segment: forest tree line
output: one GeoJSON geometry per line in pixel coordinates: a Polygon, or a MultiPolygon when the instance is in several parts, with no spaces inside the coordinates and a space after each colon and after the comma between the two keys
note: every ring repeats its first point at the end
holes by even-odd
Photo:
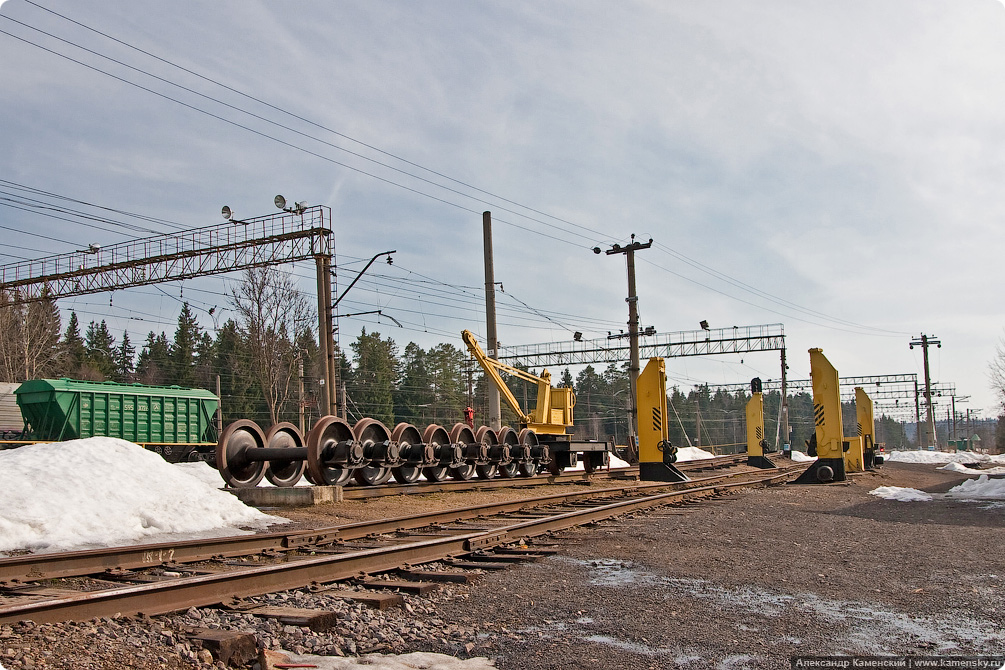
{"type": "MultiPolygon", "coordinates": [[[[211,332],[202,327],[189,303],[184,303],[172,335],[150,331],[139,343],[127,332],[114,336],[103,319],[83,325],[72,311],[64,328],[55,301],[0,305],[0,373],[7,382],[54,377],[201,388],[216,392],[218,376],[224,422],[247,417],[265,426],[283,420],[297,423],[302,405],[308,428],[319,415],[322,369],[311,303],[293,285],[288,276],[273,268],[248,269],[228,298],[234,315],[211,332]]],[[[476,423],[487,423],[487,379],[468,354],[449,342],[424,349],[411,341],[401,351],[393,339],[364,329],[347,347],[336,349],[336,361],[346,413],[351,422],[368,415],[392,427],[402,421],[422,427],[433,422],[449,426],[463,419],[465,406],[474,408],[476,423]]],[[[679,446],[697,446],[723,454],[743,450],[745,442],[745,406],[749,395],[699,386],[685,393],[677,387],[668,388],[670,441],[679,446]]],[[[601,370],[588,365],[574,376],[568,368],[552,374],[552,385],[574,388],[576,396],[576,436],[626,444],[629,418],[629,385],[627,364],[610,364],[601,370]]],[[[801,449],[813,430],[812,397],[806,392],[789,397],[790,440],[794,449],[801,449]]],[[[893,447],[912,448],[903,424],[888,417],[877,418],[877,439],[893,447]]],[[[777,436],[779,392],[765,393],[765,435],[773,445],[777,436]]],[[[536,406],[537,386],[514,378],[508,385],[526,412],[536,406]]],[[[844,405],[845,433],[855,434],[854,404],[844,405]]],[[[503,404],[503,423],[515,424],[515,413],[503,404]]]]}

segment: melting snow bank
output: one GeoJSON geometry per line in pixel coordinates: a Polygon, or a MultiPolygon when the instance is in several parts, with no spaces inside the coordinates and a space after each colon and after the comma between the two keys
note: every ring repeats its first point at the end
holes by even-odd
{"type": "Polygon", "coordinates": [[[817,460],[817,458],[808,456],[804,453],[800,451],[796,450],[791,450],[791,460],[795,462],[808,462],[817,460]]]}
{"type": "Polygon", "coordinates": [[[287,520],[266,515],[151,452],[133,443],[116,438],[96,437],[57,443],[31,445],[0,452],[0,552],[16,550],[60,551],[151,542],[160,534],[212,537],[242,533],[237,527],[258,529],[287,520]]]}
{"type": "MultiPolygon", "coordinates": [[[[944,494],[945,497],[967,499],[1005,499],[1005,479],[991,479],[986,475],[982,475],[978,478],[968,480],[951,489],[944,494]]],[[[934,495],[916,489],[891,486],[874,488],[869,494],[886,499],[908,502],[917,501],[931,501],[934,495]]]]}
{"type": "Polygon", "coordinates": [[[890,451],[885,456],[887,461],[896,462],[933,464],[962,463],[988,463],[1005,465],[1005,455],[990,455],[971,452],[947,452],[916,450],[914,451],[890,451]]]}
{"type": "Polygon", "coordinates": [[[308,656],[288,654],[292,663],[311,665],[323,670],[353,670],[361,668],[374,670],[495,670],[495,663],[487,658],[479,657],[460,659],[447,655],[425,652],[414,652],[397,656],[393,655],[370,654],[354,658],[308,656]]]}
{"type": "Polygon", "coordinates": [[[683,447],[678,449],[677,459],[679,462],[715,458],[714,454],[697,447],[683,447]]]}
{"type": "Polygon", "coordinates": [[[999,466],[981,470],[970,468],[958,462],[951,462],[936,469],[971,475],[994,475],[1005,474],[1005,467],[999,466]]]}
{"type": "Polygon", "coordinates": [[[906,502],[919,501],[932,501],[932,495],[916,489],[892,486],[879,487],[869,492],[869,494],[886,499],[906,502]]]}
{"type": "Polygon", "coordinates": [[[982,475],[976,479],[970,479],[951,489],[946,494],[947,497],[951,497],[973,499],[1005,499],[1005,479],[991,479],[986,475],[982,475]]]}

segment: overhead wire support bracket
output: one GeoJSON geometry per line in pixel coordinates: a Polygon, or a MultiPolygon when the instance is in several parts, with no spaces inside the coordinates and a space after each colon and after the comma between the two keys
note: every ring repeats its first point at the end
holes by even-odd
{"type": "Polygon", "coordinates": [[[332,309],[334,309],[365,273],[379,257],[387,255],[387,262],[389,265],[393,263],[392,254],[396,253],[396,250],[391,250],[378,253],[373,256],[366,265],[357,275],[349,285],[335,301],[332,305],[332,309]]]}

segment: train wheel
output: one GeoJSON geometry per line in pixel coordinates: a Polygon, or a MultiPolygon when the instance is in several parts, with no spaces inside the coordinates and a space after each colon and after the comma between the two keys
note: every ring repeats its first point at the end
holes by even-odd
{"type": "Polygon", "coordinates": [[[416,482],[422,474],[422,470],[419,466],[407,465],[392,468],[391,472],[395,481],[402,484],[408,484],[416,482]]]}
{"type": "MultiPolygon", "coordinates": [[[[278,487],[291,487],[296,485],[303,475],[306,469],[306,462],[302,460],[294,461],[269,461],[265,471],[265,476],[269,482],[278,487]]],[[[302,448],[304,443],[303,437],[298,428],[290,422],[282,422],[271,427],[266,435],[266,443],[269,448],[302,448]]]]}
{"type": "MultiPolygon", "coordinates": [[[[503,427],[498,434],[498,439],[500,443],[507,446],[511,457],[520,450],[520,443],[518,435],[511,427],[503,427]]],[[[498,468],[499,476],[505,478],[512,478],[516,476],[518,472],[518,462],[514,461],[506,463],[501,463],[498,468]]]]}
{"type": "Polygon", "coordinates": [[[431,466],[422,469],[422,473],[428,481],[440,482],[446,480],[450,474],[450,466],[439,465],[437,466],[431,466]]]}
{"type": "MultiPolygon", "coordinates": [[[[397,482],[403,484],[413,483],[419,479],[422,473],[421,465],[415,465],[416,454],[412,452],[422,449],[422,437],[413,425],[405,423],[400,423],[394,429],[391,436],[392,441],[397,443],[401,457],[413,462],[392,468],[392,475],[397,482]]],[[[424,453],[421,457],[424,461],[426,457],[424,453]]]]}
{"type": "Polygon", "coordinates": [[[308,480],[317,485],[330,485],[341,486],[348,482],[353,473],[353,468],[342,465],[330,464],[323,461],[327,451],[339,443],[354,439],[352,431],[348,424],[337,417],[329,415],[321,418],[307,436],[308,458],[307,464],[308,480]]]}
{"type": "Polygon", "coordinates": [[[514,462],[510,462],[499,466],[498,471],[500,477],[505,478],[513,478],[517,476],[518,472],[518,463],[514,462]]]}
{"type": "MultiPolygon", "coordinates": [[[[376,419],[366,418],[356,423],[353,429],[353,434],[363,449],[363,453],[367,458],[371,458],[376,446],[381,443],[390,441],[390,434],[385,425],[376,419]]],[[[357,482],[366,485],[378,485],[386,483],[391,477],[391,468],[383,465],[367,465],[356,470],[354,476],[357,482]]]]}
{"type": "Polygon", "coordinates": [[[266,469],[266,463],[248,461],[245,456],[248,449],[263,448],[266,442],[264,434],[259,426],[250,420],[242,419],[229,424],[222,433],[216,449],[216,466],[227,485],[236,488],[249,488],[257,486],[263,477],[266,469]]]}
{"type": "MultiPolygon", "coordinates": [[[[536,433],[528,427],[520,431],[518,435],[518,440],[521,445],[524,445],[531,449],[533,455],[535,447],[539,447],[539,442],[536,433]]],[[[531,460],[519,463],[519,472],[521,476],[528,477],[533,477],[539,472],[539,464],[531,460]]]]}
{"type": "Polygon", "coordinates": [[[485,465],[480,465],[476,466],[476,473],[479,479],[493,479],[497,474],[500,466],[497,464],[487,464],[485,465]]]}
{"type": "Polygon", "coordinates": [[[458,480],[470,480],[475,474],[477,465],[466,463],[462,465],[454,468],[450,468],[450,474],[453,479],[458,480]]]}
{"type": "Polygon", "coordinates": [[[596,466],[593,460],[591,453],[588,452],[583,454],[583,459],[582,459],[584,471],[585,474],[591,474],[595,472],[596,466]]]}
{"type": "Polygon", "coordinates": [[[562,474],[564,468],[558,464],[557,459],[553,456],[551,461],[548,464],[548,470],[550,474],[554,476],[558,476],[562,474]]]}

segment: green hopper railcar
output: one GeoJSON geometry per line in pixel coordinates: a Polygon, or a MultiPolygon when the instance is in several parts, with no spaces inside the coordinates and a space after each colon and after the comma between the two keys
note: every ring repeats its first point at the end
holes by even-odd
{"type": "Polygon", "coordinates": [[[203,460],[213,460],[218,434],[214,418],[219,404],[217,396],[209,391],[175,386],[157,386],[85,381],[64,378],[30,380],[23,383],[14,391],[25,425],[23,440],[53,442],[98,436],[116,437],[136,443],[155,451],[171,462],[203,460]]]}

